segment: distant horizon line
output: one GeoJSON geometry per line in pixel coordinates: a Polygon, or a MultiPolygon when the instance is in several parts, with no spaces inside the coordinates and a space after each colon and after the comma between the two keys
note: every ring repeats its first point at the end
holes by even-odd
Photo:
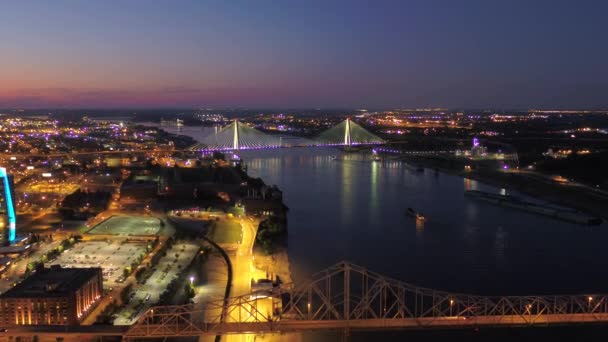
{"type": "Polygon", "coordinates": [[[475,108],[455,107],[451,108],[441,107],[413,108],[398,108],[390,107],[378,108],[346,107],[270,107],[229,107],[231,106],[213,108],[209,107],[204,108],[163,106],[147,107],[144,106],[140,107],[36,107],[18,107],[0,108],[0,114],[9,114],[2,111],[14,112],[51,111],[61,112],[62,111],[160,111],[164,110],[177,111],[271,111],[350,111],[363,113],[368,112],[402,111],[417,112],[434,112],[445,111],[454,112],[461,111],[468,112],[472,111],[493,112],[532,112],[555,113],[597,113],[608,112],[608,108],[525,108],[475,108]]]}

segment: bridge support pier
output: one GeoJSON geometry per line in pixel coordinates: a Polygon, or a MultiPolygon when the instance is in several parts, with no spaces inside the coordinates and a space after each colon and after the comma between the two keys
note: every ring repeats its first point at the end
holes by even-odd
{"type": "Polygon", "coordinates": [[[348,328],[341,330],[341,342],[349,342],[350,340],[350,329],[348,328]]]}

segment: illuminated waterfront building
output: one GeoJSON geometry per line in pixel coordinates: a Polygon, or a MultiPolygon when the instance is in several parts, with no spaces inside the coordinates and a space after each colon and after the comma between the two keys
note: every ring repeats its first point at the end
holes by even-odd
{"type": "Polygon", "coordinates": [[[102,296],[102,268],[62,268],[58,266],[53,267],[40,270],[0,296],[0,322],[1,326],[18,325],[77,325],[89,314],[102,296]]]}
{"type": "Polygon", "coordinates": [[[478,138],[473,138],[473,142],[472,147],[470,152],[472,156],[478,156],[476,157],[482,156],[486,156],[487,154],[487,148],[480,143],[478,138]]]}
{"type": "Polygon", "coordinates": [[[16,237],[16,215],[15,208],[12,176],[10,176],[5,168],[0,167],[0,244],[3,246],[7,245],[15,241],[16,237]]]}

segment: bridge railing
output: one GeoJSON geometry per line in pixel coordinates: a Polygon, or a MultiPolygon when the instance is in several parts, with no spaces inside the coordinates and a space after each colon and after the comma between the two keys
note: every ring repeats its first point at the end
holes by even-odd
{"type": "Polygon", "coordinates": [[[314,276],[312,281],[293,289],[283,307],[283,318],[323,320],[392,319],[452,317],[457,316],[467,317],[490,316],[518,316],[531,321],[538,315],[597,314],[608,314],[608,298],[604,295],[550,296],[483,296],[453,293],[420,287],[386,277],[349,263],[341,263],[314,276]]]}
{"type": "Polygon", "coordinates": [[[251,331],[281,331],[322,328],[403,327],[493,325],[521,325],[608,321],[608,297],[604,295],[544,296],[481,296],[446,292],[417,286],[383,276],[356,265],[342,262],[314,275],[310,280],[299,284],[287,284],[266,293],[256,293],[230,298],[226,303],[222,300],[210,302],[204,309],[196,309],[193,305],[158,307],[148,310],[128,332],[126,336],[194,336],[211,333],[233,333],[251,331]]]}

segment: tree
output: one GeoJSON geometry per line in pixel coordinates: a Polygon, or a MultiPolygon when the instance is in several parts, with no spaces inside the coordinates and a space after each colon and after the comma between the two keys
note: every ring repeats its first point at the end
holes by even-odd
{"type": "Polygon", "coordinates": [[[194,287],[190,283],[186,283],[184,289],[186,297],[189,299],[193,298],[195,295],[194,287]]]}

